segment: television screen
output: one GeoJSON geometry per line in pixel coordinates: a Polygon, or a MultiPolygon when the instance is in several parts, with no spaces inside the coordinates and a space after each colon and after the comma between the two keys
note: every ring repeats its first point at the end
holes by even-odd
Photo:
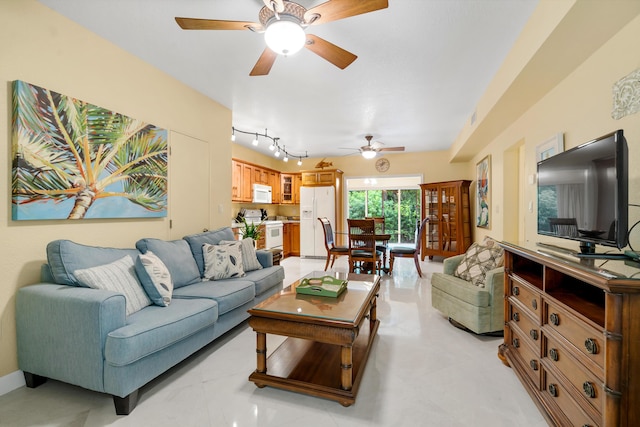
{"type": "Polygon", "coordinates": [[[581,250],[585,252],[593,252],[595,244],[599,244],[621,248],[626,246],[628,197],[627,148],[622,129],[544,160],[538,163],[538,234],[582,241],[581,250]]]}

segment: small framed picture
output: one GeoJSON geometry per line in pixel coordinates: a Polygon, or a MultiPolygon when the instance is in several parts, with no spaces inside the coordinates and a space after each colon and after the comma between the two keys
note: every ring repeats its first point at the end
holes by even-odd
{"type": "Polygon", "coordinates": [[[490,198],[490,191],[491,169],[490,156],[487,156],[477,163],[476,170],[476,226],[482,228],[490,228],[490,207],[491,203],[490,198]]]}
{"type": "Polygon", "coordinates": [[[557,134],[540,144],[536,148],[536,154],[537,162],[539,162],[555,155],[563,151],[564,151],[564,142],[563,133],[557,133],[557,134]]]}

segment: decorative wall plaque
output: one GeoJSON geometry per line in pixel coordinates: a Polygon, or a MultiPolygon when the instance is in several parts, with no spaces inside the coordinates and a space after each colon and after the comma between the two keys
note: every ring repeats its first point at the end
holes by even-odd
{"type": "Polygon", "coordinates": [[[637,69],[627,76],[624,77],[618,81],[613,85],[613,103],[612,118],[617,120],[631,114],[637,113],[640,109],[640,69],[637,69]]]}

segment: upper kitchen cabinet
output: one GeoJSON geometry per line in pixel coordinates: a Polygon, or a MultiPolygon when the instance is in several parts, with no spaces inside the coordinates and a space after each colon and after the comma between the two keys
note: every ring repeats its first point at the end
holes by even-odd
{"type": "Polygon", "coordinates": [[[252,202],[252,188],[253,184],[257,184],[268,185],[272,187],[272,199],[275,204],[279,203],[280,199],[279,193],[280,191],[280,172],[240,161],[236,159],[232,159],[232,202],[243,202],[248,203],[252,202]]]}
{"type": "Polygon", "coordinates": [[[281,181],[281,193],[280,195],[282,204],[299,204],[300,202],[299,197],[300,199],[301,173],[280,173],[281,181]]]}
{"type": "Polygon", "coordinates": [[[302,182],[302,186],[322,186],[335,185],[336,183],[336,179],[342,178],[342,171],[335,169],[330,170],[310,171],[303,171],[301,174],[302,182]]]}

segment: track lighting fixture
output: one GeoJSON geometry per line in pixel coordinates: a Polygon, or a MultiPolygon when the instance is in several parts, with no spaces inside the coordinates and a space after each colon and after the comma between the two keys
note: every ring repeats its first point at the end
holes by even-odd
{"type": "Polygon", "coordinates": [[[298,167],[302,165],[302,159],[309,157],[307,152],[303,155],[292,155],[286,151],[285,147],[280,145],[278,137],[273,137],[268,135],[267,129],[266,128],[264,134],[256,132],[250,132],[239,130],[232,126],[232,131],[231,140],[235,142],[236,136],[236,132],[242,134],[253,135],[252,146],[259,146],[259,137],[267,138],[272,141],[268,147],[270,151],[274,151],[275,157],[280,157],[281,154],[283,154],[283,161],[288,162],[290,157],[297,158],[299,159],[297,163],[298,167]]]}

